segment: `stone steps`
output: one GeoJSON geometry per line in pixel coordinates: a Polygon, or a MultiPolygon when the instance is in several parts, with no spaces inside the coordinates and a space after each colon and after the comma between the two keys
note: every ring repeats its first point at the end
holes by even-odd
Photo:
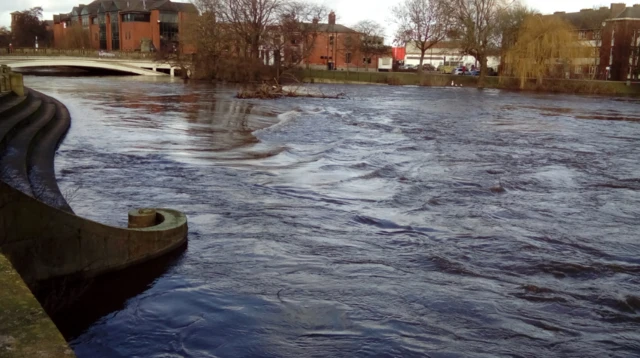
{"type": "Polygon", "coordinates": [[[54,161],[55,153],[60,143],[63,139],[70,126],[71,120],[70,114],[64,105],[52,98],[48,98],[51,104],[55,106],[56,110],[55,115],[51,121],[44,127],[39,132],[32,142],[29,151],[27,166],[30,184],[33,186],[38,184],[39,190],[34,192],[34,196],[39,200],[53,206],[71,213],[73,212],[60,190],[58,186],[55,174],[54,161]]]}
{"type": "Polygon", "coordinates": [[[70,120],[68,112],[60,103],[38,92],[30,90],[25,97],[4,94],[0,97],[0,180],[28,195],[36,198],[50,205],[68,212],[73,212],[59,190],[55,177],[54,162],[55,150],[69,127],[70,120]]]}
{"type": "Polygon", "coordinates": [[[10,115],[14,112],[22,108],[28,101],[32,94],[28,93],[24,96],[6,95],[0,98],[0,118],[10,115]]]}
{"type": "Polygon", "coordinates": [[[58,188],[55,176],[54,158],[57,147],[70,126],[70,116],[65,106],[51,97],[30,89],[25,89],[25,96],[0,94],[0,185],[0,253],[6,256],[28,285],[32,288],[43,282],[54,279],[81,280],[140,264],[185,247],[187,240],[188,226],[186,217],[183,213],[166,208],[144,209],[135,209],[129,212],[129,220],[145,214],[145,225],[126,228],[110,226],[79,217],[74,214],[58,188]]]}

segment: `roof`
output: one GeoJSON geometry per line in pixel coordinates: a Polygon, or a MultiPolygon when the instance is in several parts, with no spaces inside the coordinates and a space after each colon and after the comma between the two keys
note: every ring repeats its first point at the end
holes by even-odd
{"type": "Polygon", "coordinates": [[[546,16],[556,16],[560,17],[572,25],[577,29],[582,30],[586,30],[600,28],[602,23],[603,22],[611,17],[611,9],[604,7],[597,9],[584,9],[579,12],[567,13],[556,13],[546,16]]]}
{"type": "Polygon", "coordinates": [[[156,10],[172,12],[197,12],[197,8],[191,3],[177,2],[173,2],[169,0],[95,0],[90,3],[81,7],[77,6],[73,7],[70,13],[76,11],[79,15],[85,8],[90,15],[97,15],[98,12],[101,6],[103,7],[105,12],[112,12],[116,11],[127,12],[147,12],[151,10],[156,10]]]}
{"type": "Polygon", "coordinates": [[[615,17],[618,18],[640,18],[640,5],[635,4],[631,7],[627,7],[622,13],[615,17]]]}
{"type": "Polygon", "coordinates": [[[316,25],[317,27],[317,32],[334,33],[356,33],[358,32],[354,30],[343,25],[337,24],[332,24],[320,23],[316,25]]]}
{"type": "MultiPolygon", "coordinates": [[[[462,52],[462,48],[459,42],[455,41],[441,41],[429,48],[434,50],[447,49],[455,51],[457,50],[462,52]]],[[[405,46],[405,50],[407,54],[413,54],[420,53],[420,51],[417,47],[413,41],[408,41],[405,46]]]]}

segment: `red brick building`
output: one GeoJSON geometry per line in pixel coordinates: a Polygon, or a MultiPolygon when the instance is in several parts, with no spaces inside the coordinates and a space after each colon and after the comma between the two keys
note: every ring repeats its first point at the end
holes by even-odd
{"type": "Polygon", "coordinates": [[[72,29],[80,27],[88,34],[91,49],[111,51],[148,51],[152,49],[170,49],[178,46],[178,41],[188,16],[198,12],[193,4],[173,2],[169,0],[95,0],[87,5],[81,4],[73,8],[70,13],[54,15],[53,26],[54,47],[59,48],[64,47],[66,38],[71,36],[72,29]]]}
{"type": "Polygon", "coordinates": [[[628,7],[623,3],[611,3],[609,7],[601,7],[597,9],[584,9],[574,13],[557,12],[549,16],[560,16],[576,28],[576,40],[587,46],[591,47],[591,56],[579,59],[573,63],[571,68],[566,70],[568,77],[576,78],[623,81],[629,79],[638,80],[640,73],[640,68],[638,63],[640,40],[640,5],[635,5],[628,7]]]}
{"type": "MultiPolygon", "coordinates": [[[[640,79],[639,55],[640,47],[640,5],[634,5],[631,7],[620,8],[624,9],[614,17],[604,21],[603,25],[602,45],[600,51],[600,78],[605,79],[616,80],[620,81],[625,80],[636,80],[640,79]]],[[[611,4],[614,5],[624,5],[622,4],[611,4]]]]}
{"type": "Polygon", "coordinates": [[[379,46],[383,46],[383,38],[367,39],[360,33],[352,29],[340,24],[336,24],[336,16],[334,12],[331,12],[328,17],[328,23],[321,23],[317,24],[317,29],[314,35],[313,48],[308,52],[308,56],[304,59],[303,64],[307,64],[313,66],[320,66],[330,69],[346,69],[352,67],[362,67],[377,68],[378,64],[378,56],[373,56],[366,58],[361,54],[360,47],[361,41],[374,41],[379,42],[379,46]]]}

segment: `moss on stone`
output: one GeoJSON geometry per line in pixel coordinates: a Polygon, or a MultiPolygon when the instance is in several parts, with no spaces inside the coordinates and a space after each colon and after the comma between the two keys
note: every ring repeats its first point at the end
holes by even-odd
{"type": "Polygon", "coordinates": [[[0,357],[5,358],[30,357],[76,357],[69,347],[56,327],[8,260],[0,253],[0,357]]]}

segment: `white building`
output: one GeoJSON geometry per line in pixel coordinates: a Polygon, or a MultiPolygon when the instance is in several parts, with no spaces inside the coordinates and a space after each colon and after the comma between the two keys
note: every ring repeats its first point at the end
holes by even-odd
{"type": "MultiPolygon", "coordinates": [[[[463,65],[469,67],[474,66],[479,68],[479,64],[473,56],[467,55],[463,55],[462,49],[452,42],[441,42],[426,51],[423,64],[432,64],[435,68],[447,62],[447,64],[456,63],[459,65],[463,65]]],[[[406,52],[404,60],[404,65],[419,65],[420,59],[420,50],[412,43],[406,44],[406,52]]],[[[497,71],[497,68],[500,63],[500,58],[497,56],[490,56],[487,60],[487,65],[497,71]]]]}

